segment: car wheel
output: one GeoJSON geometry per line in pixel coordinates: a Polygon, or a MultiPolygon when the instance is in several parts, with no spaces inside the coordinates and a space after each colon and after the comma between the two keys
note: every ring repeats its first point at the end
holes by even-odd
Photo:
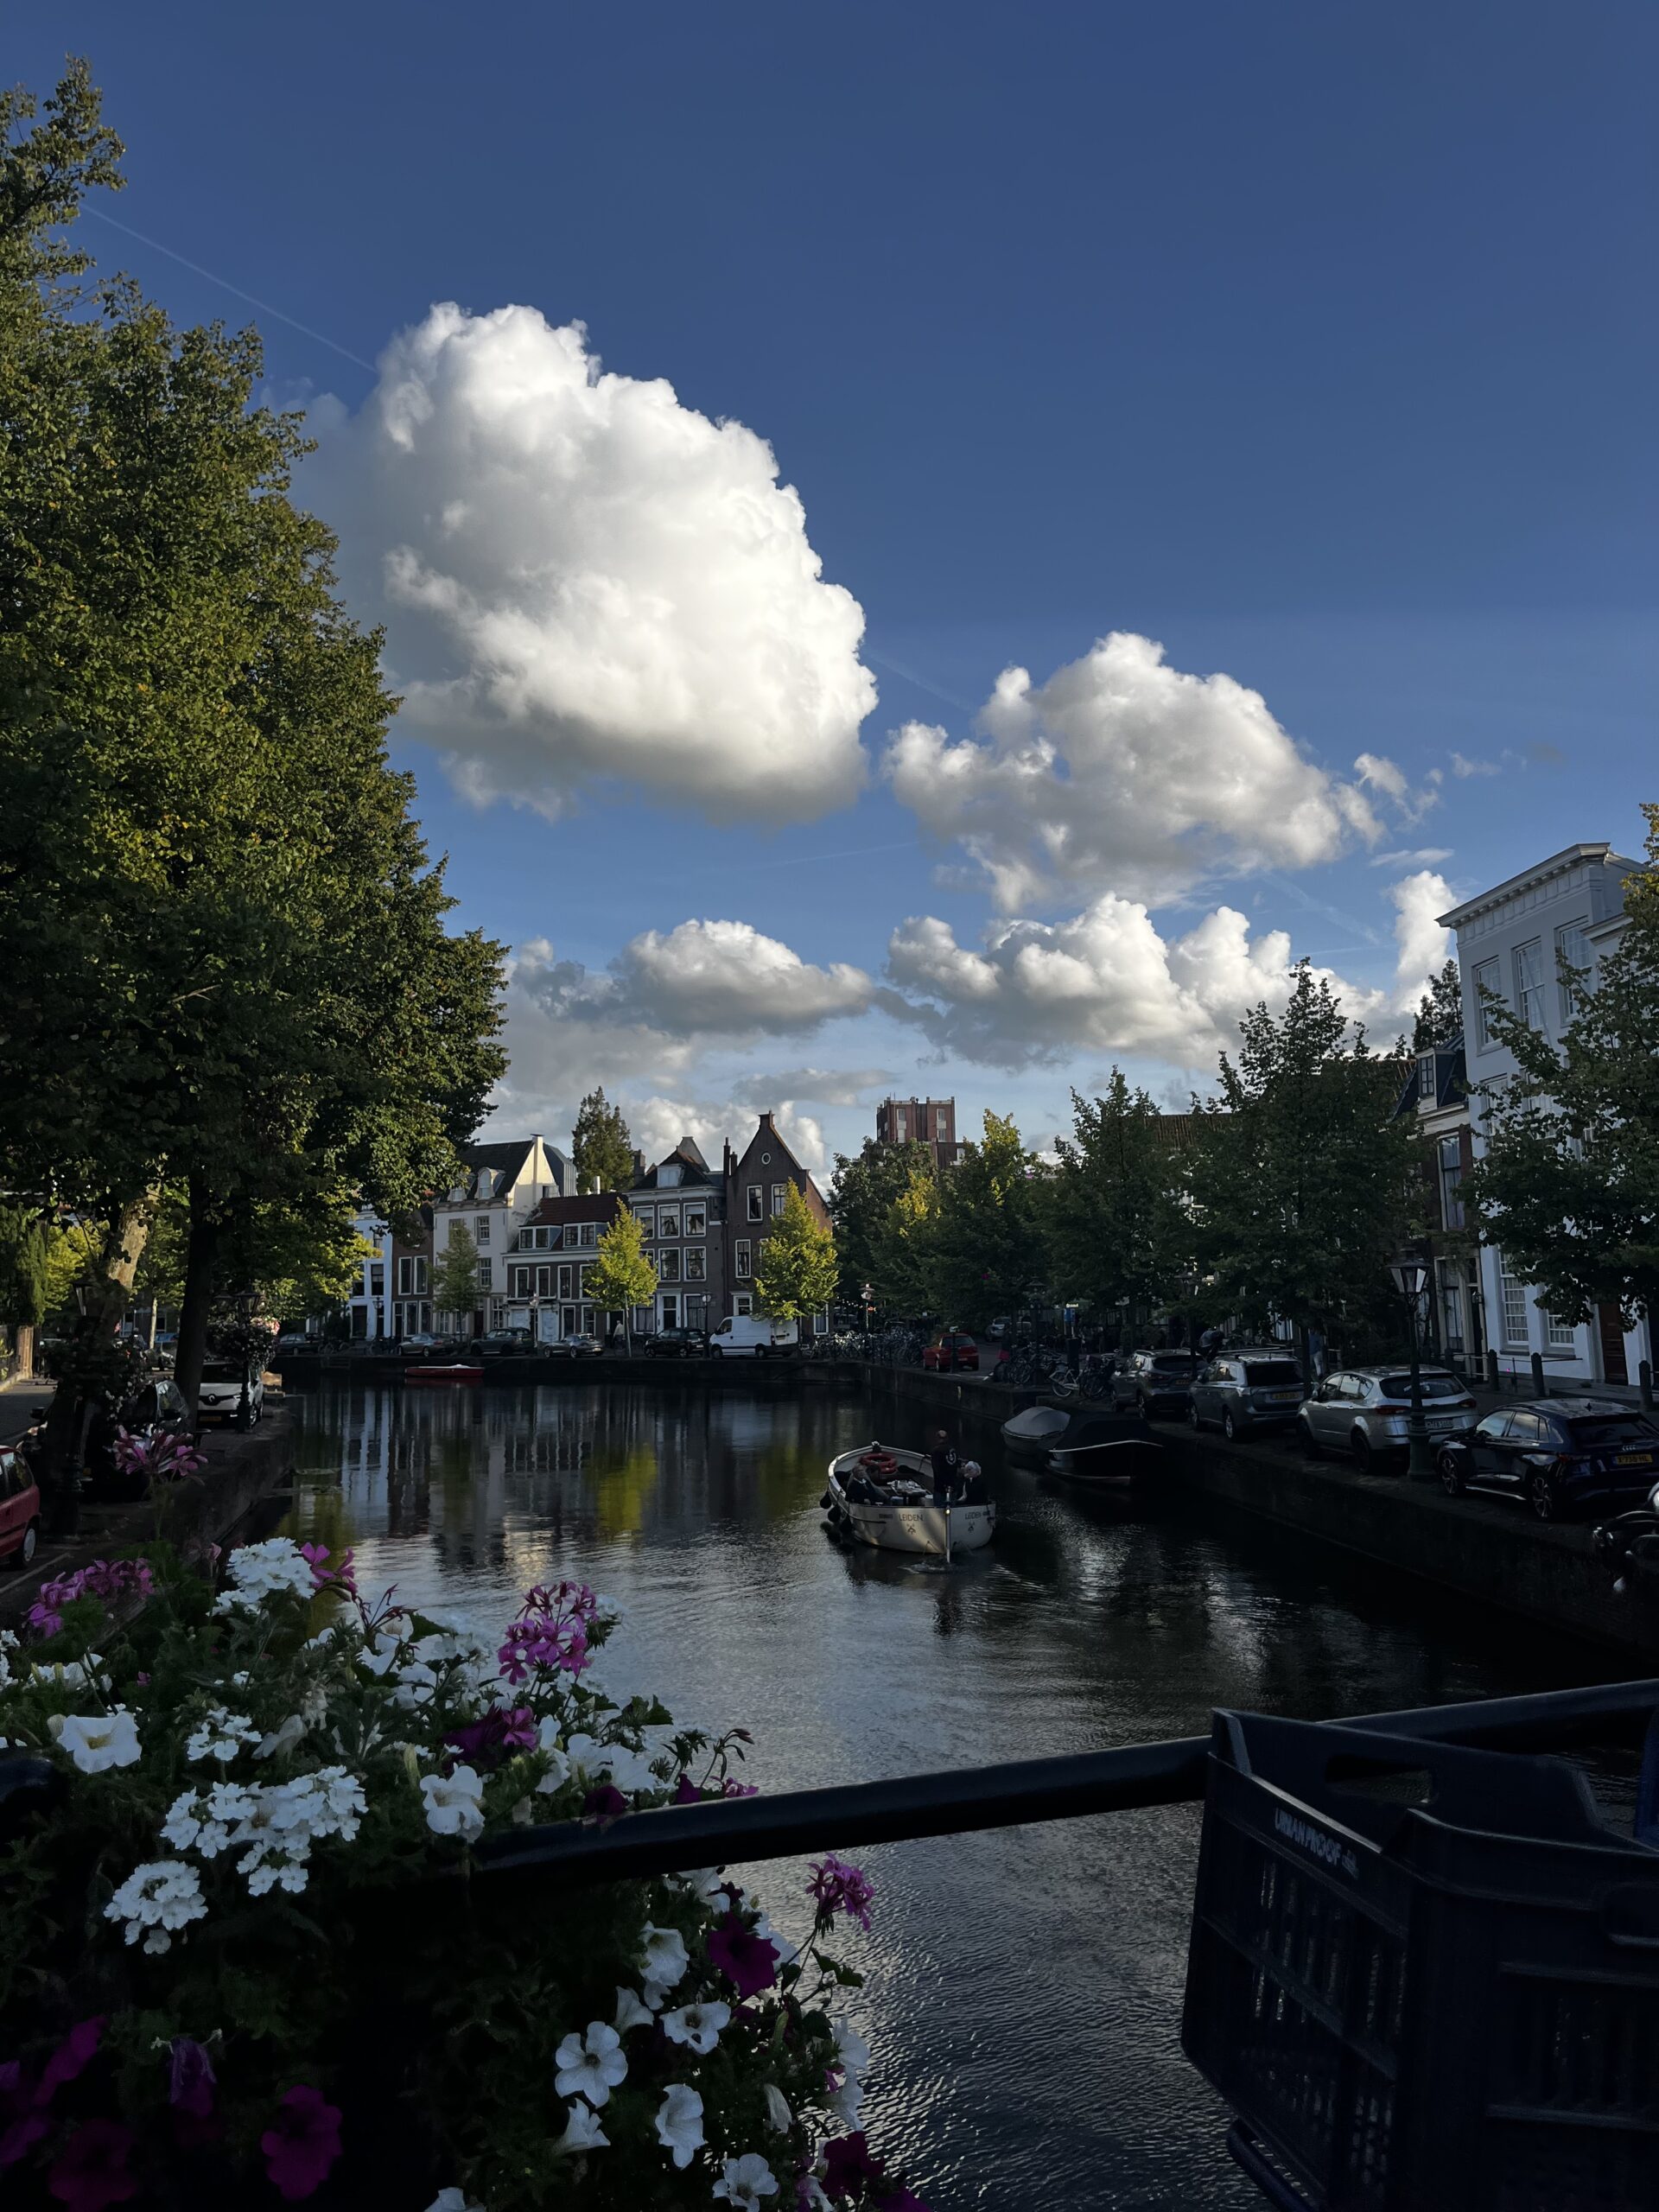
{"type": "Polygon", "coordinates": [[[1356,1429],[1351,1440],[1351,1452],[1357,1471],[1363,1474],[1370,1474],[1374,1471],[1376,1458],[1374,1448],[1368,1435],[1363,1430],[1356,1429]]]}
{"type": "Polygon", "coordinates": [[[1223,1432],[1226,1440],[1230,1442],[1236,1440],[1237,1427],[1233,1412],[1230,1408],[1224,1411],[1222,1424],[1223,1432]]]}
{"type": "Polygon", "coordinates": [[[8,1562],[14,1570],[22,1570],[31,1564],[38,1550],[40,1525],[38,1521],[31,1521],[25,1529],[22,1541],[8,1562]]]}
{"type": "Polygon", "coordinates": [[[1296,1440],[1300,1449],[1308,1459],[1318,1459],[1323,1457],[1323,1448],[1313,1433],[1311,1426],[1306,1420],[1299,1418],[1295,1424],[1296,1440]]]}
{"type": "Polygon", "coordinates": [[[1200,1414],[1195,1403],[1189,1403],[1188,1416],[1191,1427],[1196,1432],[1201,1431],[1202,1424],[1200,1414]]]}
{"type": "Polygon", "coordinates": [[[1458,1455],[1449,1451],[1443,1451],[1439,1456],[1437,1465],[1442,1487],[1447,1497],[1457,1497],[1465,1494],[1467,1486],[1458,1455]]]}
{"type": "Polygon", "coordinates": [[[1529,1479],[1527,1494],[1535,1516],[1543,1522],[1555,1522],[1562,1517],[1561,1503],[1558,1491],[1548,1473],[1539,1469],[1529,1479]]]}

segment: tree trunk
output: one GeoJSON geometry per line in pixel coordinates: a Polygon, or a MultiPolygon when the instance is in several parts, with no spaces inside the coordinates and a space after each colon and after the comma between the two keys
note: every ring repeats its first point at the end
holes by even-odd
{"type": "Polygon", "coordinates": [[[73,1534],[78,1529],[79,1483],[89,1427],[115,1370],[114,1341],[129,1302],[136,1270],[149,1233],[161,1194],[159,1185],[118,1210],[105,1238],[97,1273],[86,1293],[86,1305],[73,1331],[48,1418],[45,1452],[37,1472],[41,1480],[48,1531],[54,1536],[73,1534]]]}
{"type": "Polygon", "coordinates": [[[19,1323],[13,1331],[14,1377],[18,1380],[31,1380],[35,1374],[35,1354],[36,1331],[33,1324],[19,1323]]]}
{"type": "Polygon", "coordinates": [[[213,1294],[222,1223],[212,1197],[193,1178],[189,1186],[189,1216],[184,1283],[180,1314],[175,1370],[176,1382],[190,1414],[193,1432],[199,1428],[200,1389],[206,1356],[207,1323],[213,1294]]]}

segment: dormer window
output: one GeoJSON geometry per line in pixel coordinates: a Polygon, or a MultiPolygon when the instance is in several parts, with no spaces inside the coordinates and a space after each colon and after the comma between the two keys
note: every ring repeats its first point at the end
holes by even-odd
{"type": "Polygon", "coordinates": [[[1420,1055],[1418,1065],[1418,1102],[1421,1106],[1432,1106],[1437,1103],[1438,1087],[1436,1071],[1436,1057],[1432,1052],[1420,1055]]]}
{"type": "Polygon", "coordinates": [[[659,1188],[677,1188],[681,1183],[683,1170],[679,1163],[669,1162],[659,1167],[657,1178],[659,1188]]]}

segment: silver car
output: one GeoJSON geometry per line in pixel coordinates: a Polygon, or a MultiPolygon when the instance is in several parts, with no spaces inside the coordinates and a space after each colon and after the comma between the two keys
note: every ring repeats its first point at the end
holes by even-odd
{"type": "Polygon", "coordinates": [[[1264,1346],[1219,1353],[1200,1370],[1193,1382],[1190,1410],[1191,1425],[1197,1430],[1208,1424],[1218,1425],[1228,1440],[1263,1428],[1287,1426],[1296,1421],[1306,1392],[1300,1364],[1281,1346],[1264,1346]]]}
{"type": "MultiPolygon", "coordinates": [[[[1407,1451],[1411,1376],[1402,1365],[1334,1370],[1303,1403],[1295,1421],[1299,1440],[1315,1457],[1328,1449],[1348,1451],[1363,1472],[1407,1451]]],[[[1434,1442],[1471,1432],[1477,1421],[1477,1407],[1464,1382],[1447,1370],[1424,1369],[1420,1378],[1428,1431],[1434,1442]]]]}

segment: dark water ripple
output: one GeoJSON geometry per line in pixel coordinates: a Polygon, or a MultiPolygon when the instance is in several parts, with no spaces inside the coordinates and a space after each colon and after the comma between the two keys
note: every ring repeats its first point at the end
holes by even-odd
{"type": "MultiPolygon", "coordinates": [[[[875,1426],[865,1408],[591,1385],[433,1392],[348,1386],[298,1396],[301,1532],[357,1546],[362,1582],[499,1625],[528,1583],[579,1575],[620,1601],[626,1618],[603,1666],[608,1688],[656,1689],[680,1719],[753,1730],[753,1778],[777,1789],[1202,1732],[1218,1703],[1321,1717],[1586,1680],[1585,1656],[1276,1533],[1217,1523],[1197,1506],[1077,1497],[981,1453],[1004,1516],[996,1546],[954,1570],[838,1551],[825,1540],[817,1504],[828,1459],[875,1426]]],[[[1223,2154],[1224,2113],[1179,2053],[1178,2032],[1198,1813],[1178,1808],[879,1848],[860,1855],[880,1890],[874,1930],[846,1948],[869,1980],[854,2010],[876,2052],[869,2129],[933,2206],[1012,2212],[1039,2202],[1123,2212],[1244,2211],[1261,2203],[1223,2154]]],[[[783,1862],[754,1871],[754,1881],[779,1925],[804,1931],[804,1865],[783,1862]]]]}

